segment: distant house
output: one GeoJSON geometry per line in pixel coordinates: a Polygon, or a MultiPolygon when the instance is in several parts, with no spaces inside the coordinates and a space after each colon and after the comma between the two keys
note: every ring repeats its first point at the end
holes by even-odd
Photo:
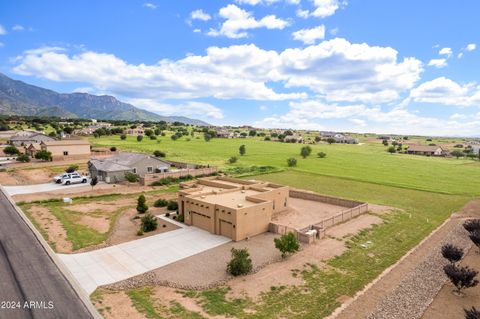
{"type": "Polygon", "coordinates": [[[45,135],[41,133],[36,133],[25,131],[27,132],[22,132],[17,134],[9,139],[10,144],[17,146],[21,146],[28,145],[33,143],[37,143],[38,144],[42,142],[51,141],[55,141],[55,139],[49,136],[45,135]]]}
{"type": "Polygon", "coordinates": [[[284,142],[289,143],[303,143],[303,137],[295,134],[294,135],[290,135],[286,136],[285,135],[284,142]]]}
{"type": "Polygon", "coordinates": [[[351,137],[343,134],[338,133],[333,136],[334,140],[335,138],[335,143],[348,144],[358,144],[358,140],[351,137]]]}
{"type": "Polygon", "coordinates": [[[167,161],[159,159],[155,157],[144,154],[136,153],[120,153],[119,155],[104,159],[91,159],[88,163],[88,165],[91,177],[97,177],[99,181],[104,181],[108,183],[113,183],[125,181],[125,173],[129,172],[143,176],[148,173],[167,172],[171,168],[171,163],[167,161]]]}
{"type": "Polygon", "coordinates": [[[234,138],[235,136],[235,134],[234,133],[229,131],[225,129],[220,129],[216,130],[216,136],[220,138],[234,138]]]}
{"type": "Polygon", "coordinates": [[[407,154],[421,155],[432,156],[443,156],[447,155],[447,151],[440,146],[420,145],[419,145],[413,144],[415,145],[410,145],[407,150],[407,154]]]}
{"type": "Polygon", "coordinates": [[[478,144],[474,144],[470,145],[470,146],[472,150],[472,153],[478,155],[480,152],[480,145],[478,144]]]}
{"type": "Polygon", "coordinates": [[[37,143],[32,143],[28,145],[26,145],[24,146],[25,150],[24,153],[28,155],[33,157],[40,149],[41,151],[41,144],[37,143]]]}
{"type": "Polygon", "coordinates": [[[326,138],[330,138],[334,137],[337,133],[335,132],[324,131],[320,132],[321,137],[326,138]]]}
{"type": "Polygon", "coordinates": [[[137,136],[140,135],[144,136],[145,132],[143,128],[144,127],[136,127],[138,128],[130,129],[132,128],[125,129],[123,133],[127,135],[137,136]]]}
{"type": "Polygon", "coordinates": [[[91,148],[90,144],[87,140],[77,139],[67,139],[63,140],[43,141],[40,144],[41,150],[43,150],[51,152],[53,159],[80,158],[90,156],[91,152],[91,148]]]}

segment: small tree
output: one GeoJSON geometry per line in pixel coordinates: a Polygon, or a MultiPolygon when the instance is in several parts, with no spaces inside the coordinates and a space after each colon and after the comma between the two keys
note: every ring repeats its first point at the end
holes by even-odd
{"type": "Polygon", "coordinates": [[[470,238],[473,243],[480,249],[480,230],[475,230],[471,232],[470,231],[469,236],[470,238]]]}
{"type": "Polygon", "coordinates": [[[463,250],[462,249],[450,244],[447,244],[443,245],[441,250],[442,254],[442,256],[448,260],[453,264],[461,260],[464,254],[463,250]]]}
{"type": "Polygon", "coordinates": [[[52,160],[52,156],[51,152],[44,150],[40,150],[35,154],[35,158],[41,160],[46,161],[50,161],[52,160]]]}
{"type": "Polygon", "coordinates": [[[120,137],[121,140],[126,140],[127,136],[125,134],[121,134],[120,137]]]}
{"type": "Polygon", "coordinates": [[[15,146],[11,145],[9,146],[5,146],[7,147],[3,148],[3,152],[8,155],[16,155],[20,154],[20,152],[15,146]]]}
{"type": "Polygon", "coordinates": [[[317,154],[319,158],[325,158],[327,154],[323,152],[318,152],[317,154]]]}
{"type": "Polygon", "coordinates": [[[288,158],[287,160],[287,164],[289,167],[293,167],[297,165],[297,160],[294,158],[288,158]]]}
{"type": "Polygon", "coordinates": [[[139,196],[137,201],[137,205],[136,209],[138,213],[142,214],[148,211],[148,207],[146,204],[146,199],[144,195],[143,194],[139,196]]]}
{"type": "Polygon", "coordinates": [[[98,177],[97,176],[93,177],[90,181],[90,184],[92,188],[93,191],[94,185],[95,187],[98,183],[98,177]]]}
{"type": "Polygon", "coordinates": [[[129,182],[134,183],[139,181],[139,175],[136,174],[132,172],[126,172],[124,175],[126,180],[129,182]]]}
{"type": "Polygon", "coordinates": [[[174,211],[178,209],[178,205],[177,201],[173,200],[169,200],[168,202],[167,209],[171,211],[174,211]]]}
{"type": "Polygon", "coordinates": [[[17,156],[16,161],[23,162],[30,162],[30,157],[26,154],[21,154],[17,156]]]}
{"type": "Polygon", "coordinates": [[[156,217],[151,214],[147,214],[141,218],[141,230],[144,232],[148,232],[156,230],[158,226],[158,222],[156,217]]]}
{"type": "Polygon", "coordinates": [[[137,142],[141,142],[143,139],[143,135],[138,135],[137,138],[137,142]]]}
{"type": "Polygon", "coordinates": [[[395,153],[396,153],[396,149],[395,146],[392,146],[388,147],[387,151],[392,154],[395,153]]]}
{"type": "Polygon", "coordinates": [[[454,155],[457,159],[464,156],[463,152],[459,150],[454,150],[450,153],[453,157],[454,155]]]}
{"type": "Polygon", "coordinates": [[[472,309],[464,309],[465,315],[465,319],[480,319],[480,311],[478,310],[474,307],[470,308],[472,309]]]}
{"type": "Polygon", "coordinates": [[[241,156],[245,155],[246,151],[246,147],[245,145],[241,145],[239,148],[239,153],[241,156]]]}
{"type": "Polygon", "coordinates": [[[212,136],[210,134],[206,133],[204,135],[204,139],[207,143],[208,142],[211,140],[212,136]]]}
{"type": "Polygon", "coordinates": [[[159,199],[154,202],[154,207],[166,207],[168,205],[168,201],[164,199],[159,199]]]}
{"type": "Polygon", "coordinates": [[[274,240],[275,246],[281,252],[282,258],[286,258],[288,254],[290,254],[294,253],[298,251],[300,247],[299,242],[294,233],[290,232],[288,233],[283,235],[279,238],[275,238],[274,240]]]}
{"type": "Polygon", "coordinates": [[[461,294],[461,290],[464,289],[476,286],[479,282],[475,278],[478,272],[468,267],[459,267],[453,264],[448,264],[443,268],[445,273],[449,279],[456,288],[456,293],[461,294]]]}
{"type": "Polygon", "coordinates": [[[228,162],[231,164],[236,163],[238,159],[236,156],[233,156],[229,158],[228,162]]]}
{"type": "Polygon", "coordinates": [[[64,171],[67,173],[72,173],[76,171],[79,167],[78,165],[71,165],[64,171]]]}
{"type": "Polygon", "coordinates": [[[110,147],[110,149],[111,152],[116,152],[117,150],[118,149],[114,146],[110,147]]]}
{"type": "Polygon", "coordinates": [[[301,148],[300,155],[304,158],[305,158],[310,155],[312,150],[310,146],[305,146],[301,148]]]}
{"type": "Polygon", "coordinates": [[[166,155],[166,153],[162,151],[158,150],[157,150],[153,152],[153,155],[156,157],[165,157],[166,155]]]}
{"type": "Polygon", "coordinates": [[[388,140],[384,139],[382,142],[382,143],[384,146],[388,146],[389,145],[388,140]]]}
{"type": "Polygon", "coordinates": [[[480,219],[472,219],[463,223],[463,227],[469,232],[473,232],[477,230],[480,230],[480,219]]]}
{"type": "Polygon", "coordinates": [[[243,275],[249,273],[252,269],[252,261],[248,252],[247,248],[242,249],[238,249],[232,248],[231,251],[231,255],[232,257],[230,261],[227,265],[227,272],[234,276],[243,275]]]}
{"type": "Polygon", "coordinates": [[[328,144],[332,144],[335,143],[335,139],[331,137],[329,137],[328,139],[327,137],[327,142],[328,144]]]}

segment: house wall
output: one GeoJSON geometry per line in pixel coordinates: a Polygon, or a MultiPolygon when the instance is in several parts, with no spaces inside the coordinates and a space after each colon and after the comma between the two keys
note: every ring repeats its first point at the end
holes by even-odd
{"type": "Polygon", "coordinates": [[[51,152],[53,157],[65,157],[81,155],[86,155],[90,156],[90,145],[88,144],[84,144],[80,145],[43,145],[42,148],[50,152],[51,152]],[[64,155],[64,152],[68,152],[68,155],[64,155]]]}
{"type": "Polygon", "coordinates": [[[232,240],[239,241],[268,231],[273,211],[272,206],[272,202],[268,201],[266,202],[260,203],[254,206],[247,207],[237,210],[235,215],[236,219],[236,225],[234,233],[232,240]]]}
{"type": "Polygon", "coordinates": [[[147,169],[148,167],[152,167],[154,173],[156,169],[165,168],[169,169],[169,165],[154,158],[146,158],[136,163],[135,164],[132,168],[136,168],[136,172],[139,176],[143,176],[149,173],[147,169]]]}

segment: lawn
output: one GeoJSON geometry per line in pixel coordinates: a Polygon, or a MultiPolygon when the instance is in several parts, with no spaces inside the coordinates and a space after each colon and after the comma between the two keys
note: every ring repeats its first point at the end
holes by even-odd
{"type": "Polygon", "coordinates": [[[450,194],[467,195],[480,195],[480,188],[476,186],[480,178],[480,163],[477,161],[458,159],[425,157],[402,154],[389,154],[380,142],[355,145],[328,144],[312,145],[312,155],[306,159],[300,158],[300,148],[304,145],[264,141],[259,138],[235,139],[216,139],[206,142],[201,138],[193,138],[189,140],[186,137],[173,141],[168,137],[159,137],[157,141],[144,138],[142,142],[137,142],[135,137],[129,136],[125,141],[121,141],[119,136],[109,136],[90,140],[96,146],[116,146],[119,150],[143,152],[151,154],[155,150],[161,150],[167,153],[167,159],[197,163],[215,165],[225,169],[241,166],[273,166],[279,168],[287,168],[286,159],[290,157],[296,157],[298,161],[296,170],[311,173],[391,186],[450,194]],[[238,155],[238,149],[241,144],[246,144],[247,153],[243,156],[238,155]],[[227,164],[227,159],[235,155],[240,159],[234,164],[227,164]],[[316,155],[320,151],[327,153],[327,158],[320,159],[316,155]]]}

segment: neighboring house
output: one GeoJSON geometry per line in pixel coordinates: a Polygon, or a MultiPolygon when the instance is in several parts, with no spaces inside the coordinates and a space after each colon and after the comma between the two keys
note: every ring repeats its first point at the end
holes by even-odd
{"type": "Polygon", "coordinates": [[[220,138],[234,138],[235,136],[235,134],[234,133],[229,131],[225,129],[220,129],[216,130],[216,136],[220,138]]]}
{"type": "Polygon", "coordinates": [[[333,139],[334,137],[336,143],[347,144],[358,144],[358,140],[351,137],[343,134],[338,133],[333,136],[333,139]]]}
{"type": "Polygon", "coordinates": [[[41,150],[41,144],[39,143],[32,143],[28,145],[26,145],[24,146],[25,150],[24,153],[30,156],[34,157],[37,151],[41,150]]]}
{"type": "Polygon", "coordinates": [[[447,151],[440,146],[419,145],[413,144],[415,145],[409,145],[408,149],[406,150],[407,154],[421,155],[432,156],[443,156],[447,155],[447,151]]]}
{"type": "Polygon", "coordinates": [[[192,184],[187,183],[182,186],[190,186],[180,190],[178,194],[179,213],[184,215],[184,224],[195,226],[211,233],[228,237],[235,241],[239,241],[268,231],[272,216],[288,209],[289,187],[264,182],[240,180],[226,177],[217,177],[215,178],[201,178],[192,184]]]}
{"type": "Polygon", "coordinates": [[[79,129],[74,130],[73,133],[75,135],[92,135],[97,129],[104,128],[110,128],[112,124],[103,122],[98,122],[98,123],[79,129]]]}
{"type": "Polygon", "coordinates": [[[66,139],[64,140],[42,141],[40,144],[41,150],[43,150],[51,152],[53,159],[79,158],[83,157],[90,156],[91,152],[91,148],[90,144],[87,140],[77,139],[66,139]]]}
{"type": "Polygon", "coordinates": [[[476,144],[471,144],[470,146],[472,150],[473,154],[474,154],[478,155],[480,152],[480,145],[476,144]]]}
{"type": "Polygon", "coordinates": [[[155,157],[144,154],[136,153],[119,153],[118,155],[104,159],[91,159],[88,163],[88,165],[91,177],[97,177],[99,181],[104,181],[108,183],[113,183],[125,181],[125,173],[130,172],[142,176],[148,173],[168,172],[171,166],[171,163],[167,161],[159,159],[155,157]]]}
{"type": "Polygon", "coordinates": [[[334,137],[337,133],[335,132],[324,131],[320,132],[321,137],[325,138],[329,138],[334,137]]]}
{"type": "Polygon", "coordinates": [[[136,136],[140,135],[144,135],[145,133],[143,127],[138,127],[134,129],[129,128],[124,130],[124,134],[129,135],[136,136]]]}
{"type": "Polygon", "coordinates": [[[55,141],[55,139],[49,136],[45,135],[41,133],[35,133],[29,132],[30,134],[26,133],[22,133],[11,137],[9,140],[10,144],[17,146],[21,146],[28,145],[34,143],[39,143],[49,141],[55,141]]]}
{"type": "Polygon", "coordinates": [[[284,142],[291,143],[303,143],[303,137],[295,134],[294,135],[290,135],[286,136],[285,135],[284,142]]]}

